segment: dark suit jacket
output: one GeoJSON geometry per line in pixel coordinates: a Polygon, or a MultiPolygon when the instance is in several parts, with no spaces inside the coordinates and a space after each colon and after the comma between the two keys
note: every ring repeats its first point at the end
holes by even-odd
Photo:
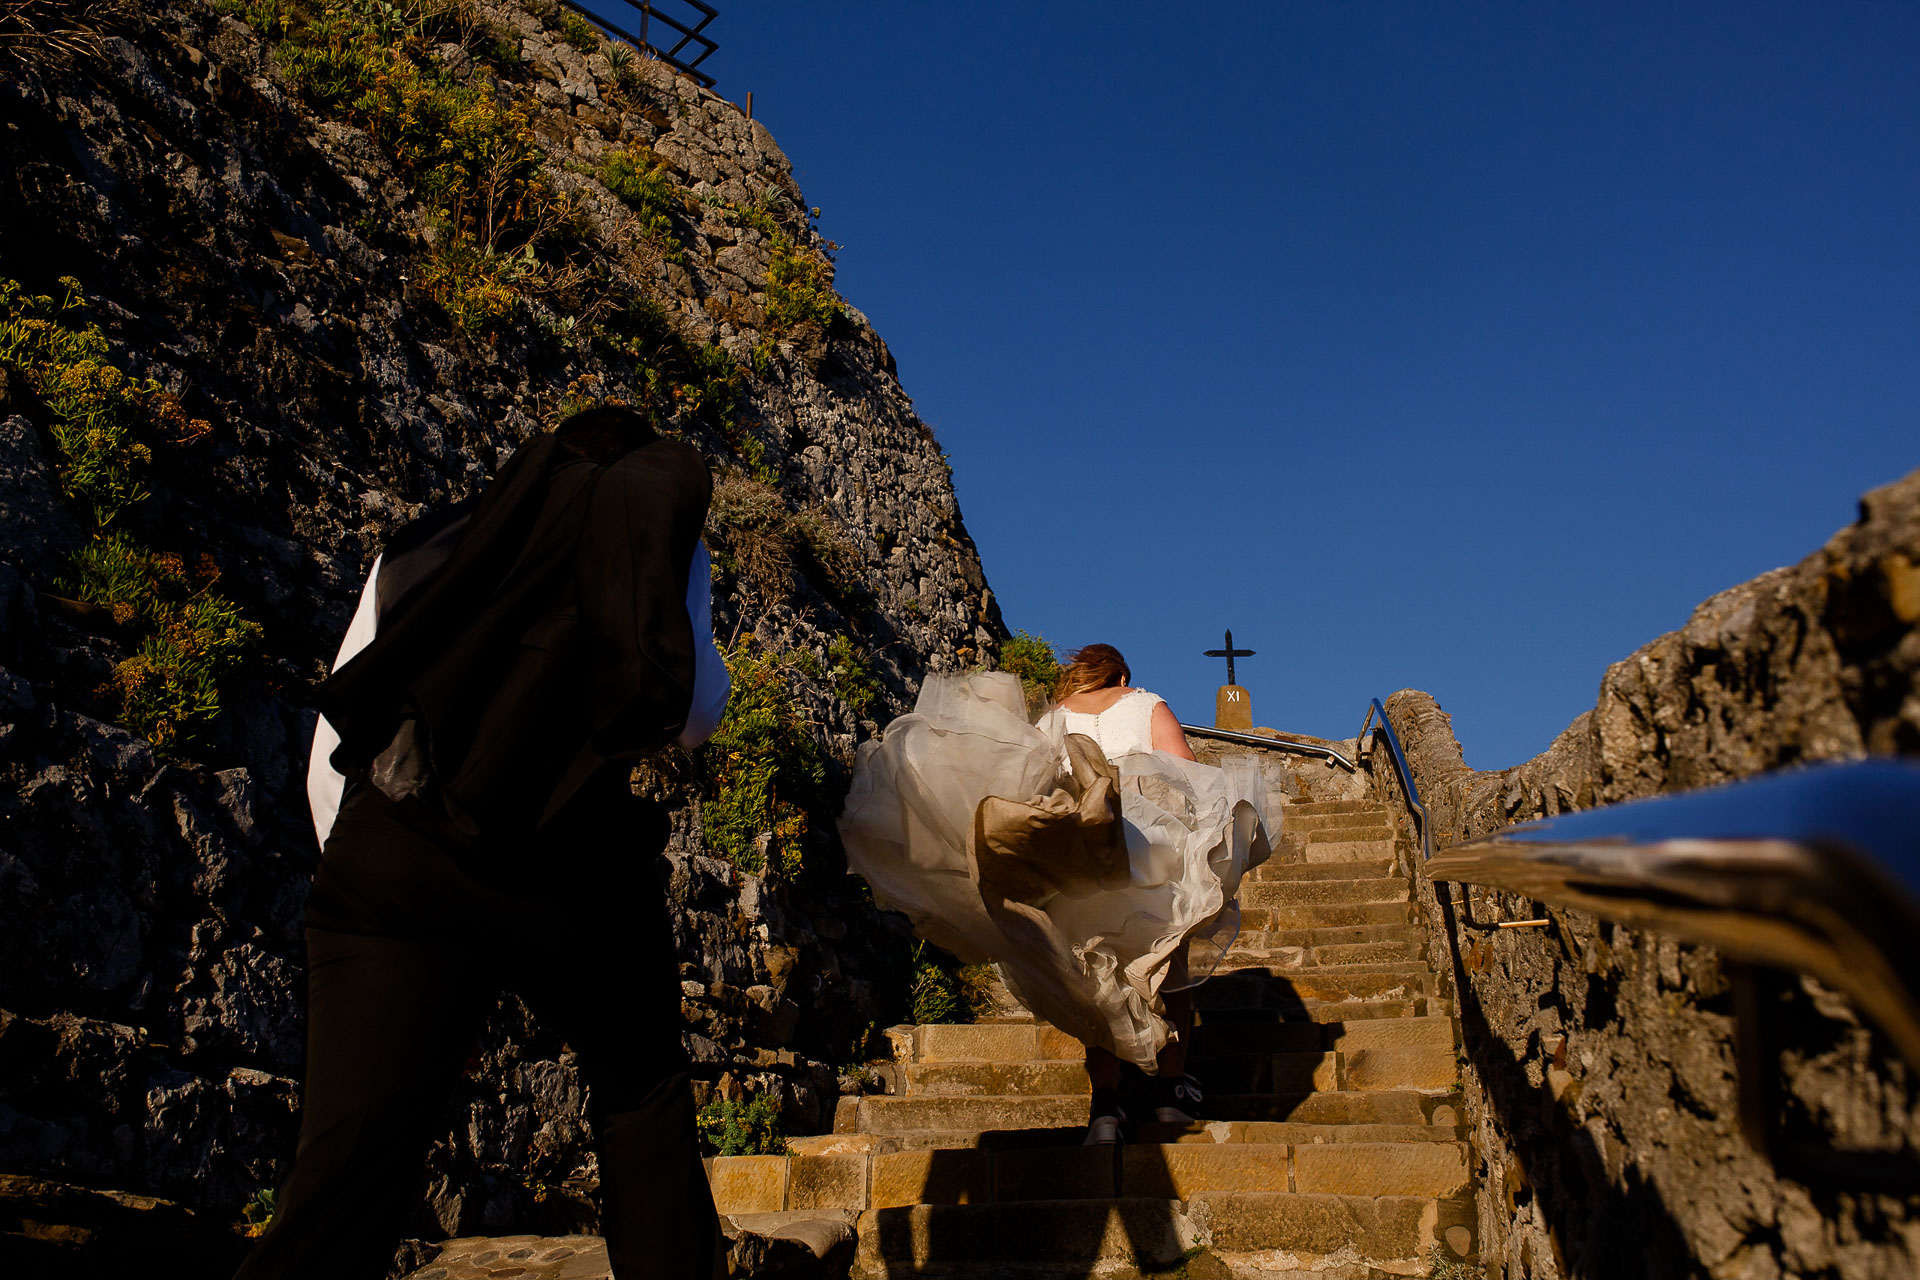
{"type": "Polygon", "coordinates": [[[711,480],[700,454],[680,442],[658,440],[602,468],[543,437],[520,450],[476,502],[410,525],[395,537],[382,564],[377,637],[322,685],[315,701],[342,737],[331,762],[342,774],[421,808],[478,848],[515,842],[540,829],[610,760],[639,756],[674,738],[686,720],[693,685],[694,639],[685,604],[688,570],[710,500],[711,480]]]}

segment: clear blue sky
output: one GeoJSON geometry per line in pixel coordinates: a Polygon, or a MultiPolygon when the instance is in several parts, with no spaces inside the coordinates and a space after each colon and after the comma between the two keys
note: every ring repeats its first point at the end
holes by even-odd
{"type": "Polygon", "coordinates": [[[1504,767],[1532,756],[1594,699],[1604,667],[1684,619],[1705,596],[1809,553],[1854,516],[1859,493],[1920,467],[1920,4],[1910,0],[1682,3],[1424,3],[1345,0],[1192,5],[719,2],[717,88],[771,127],[840,253],[838,285],[892,346],[905,387],[952,457],[962,510],[1009,623],[1064,645],[1109,640],[1186,720],[1210,721],[1221,629],[1259,652],[1239,667],[1262,725],[1339,737],[1354,733],[1368,698],[1413,685],[1440,698],[1474,767],[1504,767]]]}

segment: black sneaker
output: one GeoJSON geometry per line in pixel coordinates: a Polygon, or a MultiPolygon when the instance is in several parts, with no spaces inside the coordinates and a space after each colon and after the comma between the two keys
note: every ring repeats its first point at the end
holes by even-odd
{"type": "Polygon", "coordinates": [[[1122,1130],[1126,1118],[1117,1090],[1100,1089],[1093,1092],[1090,1110],[1090,1119],[1083,1146],[1118,1144],[1123,1141],[1122,1130]]]}
{"type": "Polygon", "coordinates": [[[1203,1096],[1200,1084],[1194,1076],[1184,1074],[1177,1077],[1156,1078],[1153,1082],[1156,1121],[1163,1123],[1182,1124],[1197,1122],[1203,1118],[1203,1096]]]}

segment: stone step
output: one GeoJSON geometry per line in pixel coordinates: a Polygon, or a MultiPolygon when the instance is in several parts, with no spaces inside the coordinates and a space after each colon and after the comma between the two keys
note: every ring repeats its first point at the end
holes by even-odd
{"type": "Polygon", "coordinates": [[[1255,927],[1245,919],[1249,913],[1243,910],[1243,927],[1236,943],[1256,949],[1279,950],[1290,948],[1320,948],[1332,946],[1384,943],[1414,943],[1423,949],[1428,936],[1424,927],[1411,919],[1390,925],[1344,926],[1272,930],[1255,927]]]}
{"type": "Polygon", "coordinates": [[[1425,956],[1424,939],[1416,940],[1327,945],[1309,949],[1308,958],[1312,964],[1327,966],[1360,963],[1423,960],[1425,956]]]}
{"type": "MultiPolygon", "coordinates": [[[[1364,965],[1279,971],[1252,962],[1244,966],[1224,968],[1196,992],[1197,1002],[1215,988],[1239,985],[1258,990],[1260,1006],[1280,1008],[1308,1001],[1333,1001],[1383,999],[1409,999],[1437,994],[1437,979],[1424,965],[1364,965]]],[[[1216,991],[1212,999],[1215,1008],[1228,998],[1216,991]]]]}
{"type": "Polygon", "coordinates": [[[1376,925],[1408,925],[1415,922],[1414,907],[1410,901],[1404,899],[1390,902],[1288,904],[1269,906],[1242,906],[1242,929],[1260,932],[1268,932],[1298,929],[1321,929],[1376,925]]]}
{"type": "Polygon", "coordinates": [[[1287,831],[1286,835],[1300,838],[1307,844],[1338,842],[1392,842],[1395,833],[1388,823],[1367,818],[1345,823],[1316,824],[1303,830],[1287,831]]]}
{"type": "Polygon", "coordinates": [[[1036,1022],[1021,1023],[925,1024],[912,1027],[912,1055],[916,1062],[991,1062],[1080,1061],[1085,1054],[1080,1042],[1051,1026],[1036,1022]]]}
{"type": "MultiPolygon", "coordinates": [[[[929,1097],[868,1096],[857,1099],[856,1117],[848,1127],[856,1131],[882,1134],[919,1130],[979,1130],[1052,1128],[1086,1124],[1088,1103],[1085,1095],[1013,1096],[929,1097]]],[[[837,1115],[836,1129],[844,1123],[837,1115]]]]}
{"type": "Polygon", "coordinates": [[[1196,1052],[1189,1061],[1189,1070],[1202,1084],[1207,1096],[1353,1090],[1416,1090],[1426,1092],[1452,1092],[1460,1085],[1456,1054],[1450,1046],[1308,1051],[1216,1056],[1196,1052]]]}
{"type": "Polygon", "coordinates": [[[1356,1090],[1260,1094],[1209,1094],[1205,1104],[1210,1115],[1223,1120],[1260,1121],[1318,1125],[1380,1124],[1403,1125],[1430,1124],[1434,1108],[1443,1105],[1454,1107],[1455,1094],[1409,1090],[1356,1090]]]}
{"type": "Polygon", "coordinates": [[[1245,973],[1254,970],[1270,970],[1270,980],[1279,986],[1299,989],[1316,984],[1337,983],[1351,977],[1371,977],[1388,974],[1431,976],[1431,971],[1423,959],[1387,959],[1309,966],[1302,968],[1287,967],[1292,957],[1291,949],[1276,953],[1265,953],[1236,946],[1223,959],[1222,966],[1214,971],[1216,978],[1228,972],[1245,973]]]}
{"type": "MultiPolygon", "coordinates": [[[[1272,1011],[1244,1011],[1237,1015],[1217,1010],[1203,1012],[1195,1027],[1194,1052],[1216,1056],[1247,1053],[1316,1052],[1328,1049],[1401,1048],[1437,1045],[1451,1049],[1456,1042],[1452,1019],[1436,1015],[1381,1019],[1369,1010],[1350,1026],[1333,1019],[1283,1020],[1272,1011]]],[[[947,1032],[979,1032],[979,1025],[924,1024],[910,1029],[915,1039],[934,1053],[923,1054],[907,1066],[915,1073],[934,1065],[1057,1068],[1068,1071],[1080,1068],[1085,1050],[1078,1042],[1053,1027],[1038,1023],[1023,1029],[1033,1034],[996,1041],[978,1037],[948,1037],[947,1032]],[[1004,1052],[1006,1057],[963,1057],[946,1049],[1004,1052]]],[[[1386,973],[1415,972],[1412,966],[1387,966],[1373,971],[1386,973]]]]}
{"type": "Polygon", "coordinates": [[[1333,815],[1372,814],[1385,815],[1391,812],[1389,806],[1378,800],[1335,800],[1331,801],[1293,801],[1284,805],[1282,823],[1297,819],[1313,819],[1333,815]]]}
{"type": "Polygon", "coordinates": [[[1257,957],[1263,963],[1285,972],[1305,968],[1326,968],[1360,964],[1425,962],[1425,949],[1419,941],[1362,943],[1315,948],[1288,946],[1273,948],[1260,945],[1256,934],[1253,942],[1237,942],[1230,954],[1231,958],[1242,961],[1257,957]]]}
{"type": "Polygon", "coordinates": [[[1365,1049],[1440,1048],[1451,1052],[1456,1042],[1454,1025],[1450,1017],[1431,1016],[1425,1017],[1365,1020],[1352,1023],[1225,1021],[1204,1021],[1194,1029],[1194,1053],[1220,1056],[1255,1053],[1299,1053],[1338,1049],[1349,1054],[1365,1049]]]}
{"type": "Polygon", "coordinates": [[[1205,1193],[1289,1192],[1450,1197],[1466,1190],[1466,1145],[1456,1140],[1401,1143],[1347,1142],[1295,1145],[1276,1142],[1150,1143],[998,1149],[935,1148],[889,1153],[714,1157],[705,1162],[717,1210],[724,1214],[881,1209],[923,1204],[980,1204],[1152,1197],[1186,1201],[1205,1193]]]}
{"type": "Polygon", "coordinates": [[[1388,858],[1341,862],[1301,862],[1283,863],[1270,860],[1254,868],[1246,879],[1278,881],[1363,879],[1397,874],[1395,862],[1388,858]]]}
{"type": "Polygon", "coordinates": [[[921,1062],[906,1064],[903,1072],[905,1097],[1006,1095],[1051,1096],[1086,1093],[1090,1087],[1083,1060],[1036,1062],[921,1062]]]}
{"type": "Polygon", "coordinates": [[[1336,840],[1309,842],[1301,846],[1301,860],[1311,862],[1366,860],[1394,857],[1393,841],[1385,839],[1365,840],[1336,840]]]}
{"type": "MultiPolygon", "coordinates": [[[[1290,1060],[1283,1071],[1305,1070],[1308,1079],[1273,1079],[1274,1084],[1295,1084],[1294,1091],[1226,1093],[1208,1089],[1206,1107],[1212,1119],[1284,1121],[1311,1124],[1426,1124],[1433,1099],[1449,1096],[1456,1078],[1452,1058],[1414,1051],[1382,1052],[1378,1061],[1368,1065],[1365,1055],[1356,1055],[1353,1064],[1324,1066],[1290,1060]],[[1417,1086],[1394,1082],[1389,1088],[1315,1089],[1320,1071],[1361,1071],[1361,1077],[1386,1081],[1397,1075],[1425,1081],[1417,1086]]],[[[836,1114],[836,1133],[886,1136],[910,1133],[978,1133],[1076,1128],[1086,1123],[1088,1103],[1085,1092],[1071,1095],[871,1096],[842,1099],[836,1114]]]]}
{"type": "Polygon", "coordinates": [[[1277,1254],[1286,1257],[1291,1274],[1350,1274],[1356,1256],[1396,1274],[1420,1274],[1435,1250],[1448,1257],[1446,1241],[1456,1229],[1470,1242],[1473,1210],[1470,1201],[1411,1196],[1361,1196],[1326,1193],[1217,1191],[1198,1193],[1188,1200],[1131,1198],[979,1204],[924,1204],[866,1211],[860,1219],[855,1274],[864,1280],[937,1274],[966,1279],[1014,1275],[1063,1278],[1097,1275],[1113,1280],[1184,1272],[1189,1261],[1207,1255],[1215,1274],[1241,1273],[1232,1263],[1244,1257],[1246,1272],[1255,1274],[1277,1254]]]}
{"type": "MultiPolygon", "coordinates": [[[[1366,1017],[1350,1025],[1330,1020],[1280,1020],[1271,1012],[1256,1011],[1249,1016],[1225,1017],[1217,1010],[1204,1012],[1194,1031],[1193,1053],[1202,1057],[1223,1057],[1248,1054],[1313,1053],[1336,1049],[1350,1053],[1361,1049],[1439,1047],[1450,1051],[1457,1041],[1452,1019],[1442,1016],[1391,1018],[1366,1017]]],[[[1071,1073],[1081,1068],[1082,1046],[1050,1026],[1040,1028],[1048,1033],[1048,1047],[1057,1051],[1049,1059],[1015,1058],[1006,1060],[939,1058],[906,1064],[908,1077],[939,1067],[959,1071],[1024,1067],[1071,1073]]],[[[924,1042],[938,1046],[943,1038],[938,1033],[949,1030],[972,1031],[971,1026],[926,1025],[912,1029],[924,1036],[924,1042]]],[[[1000,1047],[1031,1053],[1033,1042],[1000,1047]]],[[[977,1040],[968,1047],[994,1048],[977,1040]]],[[[965,1081],[965,1074],[951,1077],[965,1081]]]]}
{"type": "MultiPolygon", "coordinates": [[[[1353,1089],[1452,1090],[1457,1084],[1456,1058],[1450,1044],[1354,1050],[1306,1048],[1277,1052],[1210,1053],[1197,1044],[1187,1067],[1210,1095],[1353,1089]]],[[[1084,1095],[1089,1092],[1089,1080],[1081,1063],[1032,1064],[962,1063],[908,1064],[904,1069],[901,1096],[909,1098],[940,1097],[1018,1097],[1084,1095]]]]}
{"type": "Polygon", "coordinates": [[[1261,1021],[1278,1018],[1296,1022],[1337,1022],[1367,1020],[1392,1020],[1452,1014],[1451,1002],[1443,997],[1419,997],[1404,999],[1305,1000],[1296,1004],[1266,1003],[1250,1004],[1234,998],[1210,1005],[1203,998],[1195,1003],[1204,1017],[1220,1021],[1240,1019],[1261,1021]]]}
{"type": "MultiPolygon", "coordinates": [[[[1196,1008],[1217,1014],[1238,1011],[1277,1014],[1285,1018],[1319,1021],[1345,1021],[1356,1008],[1378,1010],[1377,1017],[1395,1018],[1431,1012],[1420,1003],[1437,998],[1429,975],[1418,979],[1381,976],[1369,981],[1353,980],[1351,984],[1323,985],[1307,993],[1279,988],[1268,979],[1265,969],[1224,972],[1196,994],[1196,1008]],[[1243,986],[1236,981],[1244,977],[1250,980],[1243,986]]],[[[1300,970],[1299,975],[1311,974],[1313,970],[1300,970]]]]}
{"type": "Polygon", "coordinates": [[[1291,1261],[1309,1275],[1364,1274],[1426,1275],[1434,1260],[1472,1254],[1478,1216],[1471,1199],[1463,1194],[1444,1199],[1380,1195],[1297,1192],[1286,1194],[1267,1192],[1201,1196],[1187,1206],[1208,1223],[1206,1248],[1224,1258],[1251,1254],[1249,1272],[1278,1250],[1294,1255],[1291,1261]],[[1356,1254],[1377,1269],[1346,1271],[1356,1254]]]}
{"type": "MultiPolygon", "coordinates": [[[[1272,1143],[1306,1145],[1339,1142],[1385,1143],[1458,1141],[1463,1135],[1456,1109],[1444,1098],[1424,1124],[1364,1123],[1312,1123],[1289,1121],[1226,1120],[1199,1121],[1189,1124],[1129,1123],[1126,1136],[1131,1142],[1167,1144],[1272,1143]]],[[[799,1137],[788,1140],[793,1155],[883,1154],[936,1149],[1006,1150],[1081,1146],[1085,1134],[1084,1123],[1071,1126],[1025,1130],[955,1131],[923,1130],[889,1134],[848,1133],[799,1137]]]]}
{"type": "Polygon", "coordinates": [[[1294,907],[1311,905],[1410,901],[1408,882],[1401,878],[1380,876],[1354,879],[1303,879],[1284,881],[1258,881],[1242,884],[1239,895],[1244,909],[1258,907],[1294,907]]]}

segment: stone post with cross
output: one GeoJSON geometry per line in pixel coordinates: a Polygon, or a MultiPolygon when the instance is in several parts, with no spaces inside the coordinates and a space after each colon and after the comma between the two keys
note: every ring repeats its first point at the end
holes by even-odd
{"type": "Polygon", "coordinates": [[[1231,630],[1226,630],[1224,649],[1205,651],[1204,656],[1225,658],[1227,663],[1227,683],[1219,688],[1216,698],[1215,728],[1248,732],[1253,726],[1249,692],[1236,682],[1235,657],[1255,656],[1253,650],[1235,648],[1231,630]]]}

